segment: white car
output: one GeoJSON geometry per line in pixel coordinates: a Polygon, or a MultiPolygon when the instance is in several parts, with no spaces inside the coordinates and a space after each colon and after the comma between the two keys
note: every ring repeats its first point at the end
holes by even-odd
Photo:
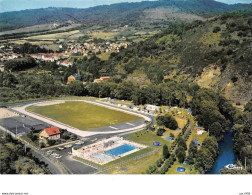
{"type": "Polygon", "coordinates": [[[59,155],[55,157],[55,158],[59,159],[63,157],[59,155]]]}
{"type": "Polygon", "coordinates": [[[66,148],[62,146],[63,147],[58,147],[59,150],[64,150],[66,148]]]}
{"type": "Polygon", "coordinates": [[[70,144],[68,145],[66,145],[65,148],[69,148],[73,146],[70,144]]]}
{"type": "Polygon", "coordinates": [[[50,150],[45,153],[49,154],[50,155],[54,152],[50,150]]]}

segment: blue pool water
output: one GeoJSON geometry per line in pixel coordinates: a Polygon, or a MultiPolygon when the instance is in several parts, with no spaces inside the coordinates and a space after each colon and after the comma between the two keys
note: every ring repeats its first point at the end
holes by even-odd
{"type": "Polygon", "coordinates": [[[126,153],[135,149],[137,147],[127,144],[122,145],[120,146],[106,151],[106,153],[114,156],[118,156],[122,154],[126,153]]]}
{"type": "Polygon", "coordinates": [[[233,147],[232,132],[229,130],[225,132],[224,138],[223,140],[219,142],[219,150],[220,152],[218,157],[213,166],[211,170],[206,173],[207,174],[219,174],[220,169],[224,168],[225,165],[230,164],[235,164],[236,159],[237,157],[235,153],[234,152],[233,147]]]}

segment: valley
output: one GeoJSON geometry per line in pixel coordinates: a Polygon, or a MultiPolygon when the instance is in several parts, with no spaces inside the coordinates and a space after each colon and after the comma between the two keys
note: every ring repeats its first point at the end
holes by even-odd
{"type": "MultiPolygon", "coordinates": [[[[0,105],[4,113],[0,121],[0,128],[11,135],[1,135],[4,149],[2,157],[5,166],[2,172],[6,174],[21,173],[50,173],[49,169],[42,163],[34,170],[30,167],[22,169],[10,162],[14,160],[19,163],[24,150],[19,151],[20,155],[7,159],[14,143],[27,146],[42,159],[47,159],[50,165],[58,167],[57,172],[68,174],[88,173],[111,174],[200,174],[209,173],[218,161],[220,147],[227,136],[227,132],[232,131],[233,143],[229,137],[227,147],[231,146],[236,159],[231,160],[242,168],[238,170],[226,170],[222,164],[215,173],[252,174],[251,146],[252,54],[252,5],[242,4],[230,5],[210,0],[204,1],[199,0],[175,1],[160,0],[146,2],[113,4],[84,9],[72,8],[48,8],[0,13],[0,105]],[[55,101],[62,102],[55,105],[55,101]],[[40,107],[38,103],[46,105],[40,107]]],[[[36,160],[29,152],[28,157],[32,168],[36,160]]]]}

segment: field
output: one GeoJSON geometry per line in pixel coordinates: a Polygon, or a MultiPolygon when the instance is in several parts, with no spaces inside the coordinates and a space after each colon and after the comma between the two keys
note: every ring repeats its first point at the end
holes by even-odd
{"type": "Polygon", "coordinates": [[[83,102],[71,101],[67,101],[64,103],[54,105],[42,106],[32,106],[27,108],[28,111],[31,111],[50,118],[63,123],[82,130],[88,130],[97,128],[107,126],[123,123],[140,119],[142,118],[132,115],[126,113],[106,108],[83,102]]]}
{"type": "Polygon", "coordinates": [[[88,35],[90,35],[94,38],[100,39],[99,38],[106,40],[110,40],[114,39],[114,36],[118,33],[114,32],[110,32],[96,31],[97,32],[93,32],[88,35]]]}
{"type": "Polygon", "coordinates": [[[73,35],[79,33],[79,30],[74,30],[74,31],[59,33],[51,34],[41,35],[33,36],[25,38],[25,39],[32,40],[49,40],[64,39],[68,38],[68,37],[73,35]]]}

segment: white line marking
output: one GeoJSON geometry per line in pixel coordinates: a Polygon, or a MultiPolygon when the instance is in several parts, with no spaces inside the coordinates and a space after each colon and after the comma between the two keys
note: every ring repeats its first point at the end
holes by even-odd
{"type": "Polygon", "coordinates": [[[134,124],[130,123],[125,123],[132,126],[136,126],[134,124]]]}
{"type": "Polygon", "coordinates": [[[108,126],[113,129],[118,130],[118,128],[112,126],[108,126]]]}

